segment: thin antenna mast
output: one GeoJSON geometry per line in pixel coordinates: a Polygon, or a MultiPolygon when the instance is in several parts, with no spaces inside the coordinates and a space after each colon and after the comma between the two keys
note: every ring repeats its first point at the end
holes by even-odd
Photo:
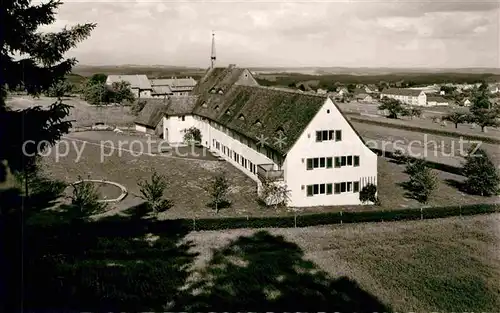
{"type": "Polygon", "coordinates": [[[216,60],[215,40],[215,35],[213,31],[212,32],[212,38],[211,55],[211,68],[214,68],[216,60]]]}

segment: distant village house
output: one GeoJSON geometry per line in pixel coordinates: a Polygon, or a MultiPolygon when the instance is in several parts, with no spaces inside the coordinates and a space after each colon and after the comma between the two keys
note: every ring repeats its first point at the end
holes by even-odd
{"type": "Polygon", "coordinates": [[[398,100],[406,104],[410,105],[423,106],[427,106],[427,96],[424,91],[416,89],[392,88],[383,90],[380,96],[380,99],[386,97],[398,100]]]}

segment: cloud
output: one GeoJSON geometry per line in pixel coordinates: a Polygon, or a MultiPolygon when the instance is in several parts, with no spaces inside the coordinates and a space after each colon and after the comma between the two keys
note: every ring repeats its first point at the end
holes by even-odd
{"type": "Polygon", "coordinates": [[[499,19],[500,13],[498,1],[470,1],[442,0],[438,2],[422,0],[416,1],[320,1],[316,2],[262,1],[231,2],[227,1],[90,1],[75,1],[68,1],[60,7],[58,22],[47,29],[52,30],[76,23],[95,22],[99,25],[90,37],[71,52],[81,63],[96,64],[116,64],[123,63],[207,66],[209,62],[211,31],[215,30],[218,61],[223,64],[234,63],[247,66],[292,66],[296,65],[345,66],[499,66],[499,19]]]}

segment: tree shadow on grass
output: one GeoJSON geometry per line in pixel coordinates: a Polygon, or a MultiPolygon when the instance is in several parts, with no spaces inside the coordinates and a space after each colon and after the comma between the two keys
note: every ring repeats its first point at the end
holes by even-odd
{"type": "Polygon", "coordinates": [[[84,220],[69,213],[64,216],[63,209],[70,211],[70,207],[63,207],[58,211],[40,211],[34,223],[8,223],[9,218],[18,218],[20,214],[2,215],[4,238],[3,255],[8,257],[3,265],[4,290],[10,293],[3,300],[4,312],[19,311],[21,302],[26,311],[137,311],[258,310],[311,310],[360,312],[389,311],[387,307],[347,278],[331,279],[311,262],[304,260],[303,252],[294,244],[262,231],[250,237],[241,237],[226,247],[217,251],[206,269],[194,273],[192,266],[196,254],[191,251],[192,243],[185,240],[185,236],[190,230],[182,220],[158,221],[144,218],[145,207],[141,204],[127,216],[105,218],[95,221],[84,220]],[[190,285],[189,277],[201,277],[194,284],[190,285]],[[19,281],[23,283],[22,294],[18,290],[19,281]]]}
{"type": "Polygon", "coordinates": [[[91,311],[164,311],[180,297],[188,275],[190,266],[196,255],[190,252],[191,244],[183,240],[189,230],[178,221],[161,222],[141,219],[136,216],[132,216],[94,221],[83,219],[68,206],[62,206],[57,210],[40,210],[31,214],[20,214],[28,211],[26,205],[28,201],[15,190],[9,190],[0,196],[18,200],[10,202],[8,214],[2,215],[3,245],[2,256],[6,256],[2,265],[4,283],[2,304],[4,312],[19,311],[22,302],[24,310],[91,311]],[[11,287],[19,286],[22,281],[23,289],[11,287]],[[20,209],[23,202],[25,210],[20,209]]]}
{"type": "MultiPolygon", "coordinates": [[[[218,210],[223,209],[225,209],[231,207],[232,203],[230,200],[225,200],[221,201],[217,206],[218,210]]],[[[206,207],[211,209],[214,210],[215,210],[216,206],[214,202],[212,201],[209,202],[205,204],[206,207]]]]}
{"type": "Polygon", "coordinates": [[[262,231],[248,237],[240,237],[224,248],[216,251],[206,269],[202,270],[199,279],[190,286],[191,296],[184,299],[184,303],[179,303],[175,310],[202,311],[228,311],[330,311],[353,312],[390,312],[388,308],[373,296],[363,290],[353,281],[348,278],[333,279],[317,268],[315,264],[304,259],[304,255],[302,251],[296,244],[286,241],[280,236],[274,236],[266,232],[262,231]]]}
{"type": "Polygon", "coordinates": [[[465,182],[464,181],[460,181],[453,179],[446,179],[445,182],[448,186],[452,187],[463,193],[468,193],[465,182]]]}
{"type": "Polygon", "coordinates": [[[405,192],[404,193],[404,197],[408,199],[411,199],[419,201],[418,190],[416,189],[407,181],[408,182],[403,182],[397,183],[397,185],[403,188],[405,192]]]}

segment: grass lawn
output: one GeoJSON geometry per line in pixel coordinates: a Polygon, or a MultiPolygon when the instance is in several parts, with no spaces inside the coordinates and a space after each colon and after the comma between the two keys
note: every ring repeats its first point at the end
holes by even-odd
{"type": "MultiPolygon", "coordinates": [[[[73,127],[80,127],[91,126],[95,123],[103,123],[115,126],[134,126],[135,115],[130,114],[129,107],[113,106],[97,107],[89,104],[83,100],[75,97],[63,99],[63,102],[69,105],[73,106],[67,119],[73,121],[73,127]]],[[[35,98],[28,96],[13,96],[7,100],[7,104],[14,109],[24,109],[35,105],[48,106],[55,102],[56,98],[45,97],[35,98]]]]}
{"type": "MultiPolygon", "coordinates": [[[[76,149],[72,148],[67,156],[56,160],[53,154],[43,159],[44,171],[51,177],[70,183],[75,181],[79,178],[103,179],[117,182],[125,186],[130,194],[119,204],[110,204],[109,209],[114,212],[134,206],[142,202],[139,196],[138,180],[149,179],[154,171],[166,176],[169,183],[165,196],[174,201],[174,207],[159,216],[163,218],[242,217],[251,216],[273,216],[294,214],[285,209],[263,208],[256,203],[256,183],[227,162],[220,162],[204,150],[205,156],[201,155],[192,159],[183,158],[173,153],[169,156],[142,155],[136,156],[125,150],[112,150],[95,144],[104,141],[114,142],[118,148],[117,140],[122,140],[130,143],[134,140],[144,142],[145,138],[110,132],[80,132],[68,135],[73,141],[69,141],[80,149],[84,147],[82,157],[77,161],[76,149]],[[211,200],[206,188],[219,172],[226,172],[231,186],[229,197],[233,204],[230,208],[221,209],[217,215],[205,205],[211,200]],[[107,153],[101,162],[101,149],[107,153]],[[89,144],[84,144],[81,140],[86,140],[89,144]]],[[[383,158],[379,158],[379,192],[383,207],[363,206],[343,206],[303,208],[299,214],[322,212],[331,212],[380,209],[389,210],[404,208],[418,208],[422,206],[415,200],[405,198],[405,191],[399,184],[407,180],[408,176],[403,173],[404,166],[395,164],[383,158]]],[[[438,206],[494,202],[495,198],[476,197],[463,194],[454,187],[449,185],[446,181],[461,181],[462,177],[444,172],[436,171],[439,177],[439,189],[429,204],[438,206]]],[[[131,148],[125,144],[122,149],[131,148]]],[[[113,195],[107,195],[108,200],[113,195]]]]}
{"type": "MultiPolygon", "coordinates": [[[[298,244],[305,253],[304,257],[310,260],[334,277],[347,276],[359,283],[363,289],[377,297],[397,312],[497,312],[500,306],[500,220],[500,214],[474,217],[440,219],[423,221],[330,226],[299,229],[269,229],[270,234],[283,236],[287,240],[298,244]]],[[[192,232],[185,239],[196,244],[195,250],[200,253],[197,264],[200,268],[210,257],[212,249],[218,249],[240,236],[248,236],[256,232],[252,230],[234,230],[223,232],[192,232]]]]}
{"type": "MultiPolygon", "coordinates": [[[[163,218],[186,218],[212,216],[216,214],[205,205],[211,200],[209,194],[205,189],[218,173],[225,172],[232,186],[229,197],[235,203],[234,208],[219,212],[221,216],[245,216],[259,213],[255,208],[256,184],[249,178],[225,162],[219,161],[209,154],[205,157],[198,157],[198,159],[189,159],[181,158],[172,153],[172,157],[152,156],[144,154],[137,157],[124,150],[114,150],[77,141],[67,141],[78,145],[78,149],[84,147],[82,157],[78,161],[76,151],[73,147],[67,157],[62,157],[57,161],[54,153],[43,159],[43,168],[46,174],[53,178],[57,178],[69,183],[76,181],[78,177],[94,179],[102,179],[117,182],[125,186],[129,193],[123,202],[116,204],[110,204],[109,210],[124,209],[142,202],[138,197],[139,193],[138,180],[149,179],[154,171],[167,177],[169,185],[165,196],[174,201],[174,207],[164,214],[163,218]],[[101,163],[101,148],[106,154],[101,163]]],[[[129,149],[133,140],[144,141],[145,136],[137,137],[125,135],[118,135],[111,132],[81,132],[69,134],[69,138],[94,142],[110,140],[116,143],[120,140],[127,141],[130,145],[122,144],[122,149],[129,149]]]]}
{"type": "MultiPolygon", "coordinates": [[[[420,147],[424,147],[424,144],[427,143],[428,151],[429,155],[435,155],[442,158],[442,162],[446,162],[446,159],[449,158],[448,154],[454,151],[454,156],[460,156],[460,138],[453,138],[445,136],[440,136],[436,135],[390,128],[352,121],[353,125],[361,136],[366,140],[376,140],[389,142],[393,142],[397,140],[401,140],[406,143],[404,145],[398,144],[398,147],[408,149],[408,144],[413,141],[415,142],[412,147],[415,150],[420,147]],[[437,144],[438,148],[434,148],[437,144]]],[[[500,152],[499,145],[485,143],[481,143],[480,147],[488,152],[496,162],[500,162],[500,152]]],[[[464,152],[467,152],[468,147],[476,143],[465,139],[462,140],[464,141],[463,148],[464,152]]]]}

